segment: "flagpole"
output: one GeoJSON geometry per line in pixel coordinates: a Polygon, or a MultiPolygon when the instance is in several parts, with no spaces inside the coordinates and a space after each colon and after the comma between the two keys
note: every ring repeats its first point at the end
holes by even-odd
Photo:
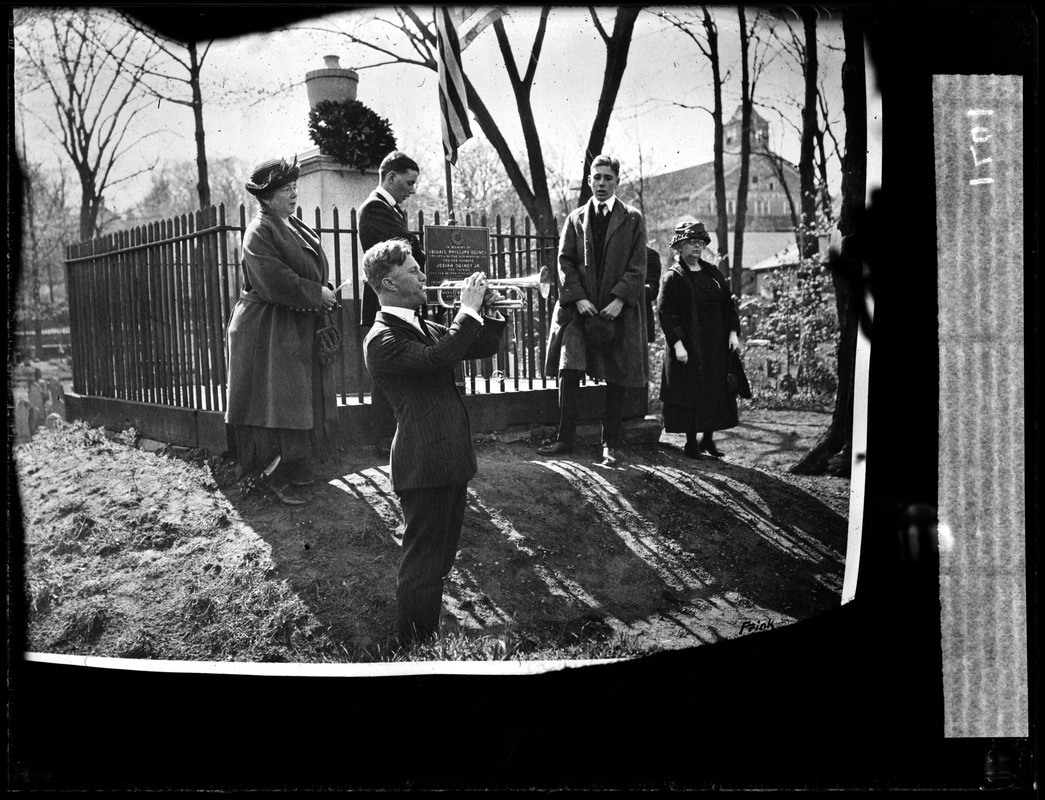
{"type": "Polygon", "coordinates": [[[434,22],[436,35],[437,69],[439,80],[440,104],[444,154],[446,161],[445,174],[449,225],[456,225],[452,187],[451,165],[456,162],[459,145],[472,136],[467,116],[467,89],[461,61],[461,49],[451,9],[445,6],[434,8],[434,22]]]}
{"type": "Polygon", "coordinates": [[[452,226],[457,225],[454,213],[454,208],[452,188],[451,171],[451,165],[449,161],[444,159],[447,196],[448,218],[448,224],[452,226]]]}

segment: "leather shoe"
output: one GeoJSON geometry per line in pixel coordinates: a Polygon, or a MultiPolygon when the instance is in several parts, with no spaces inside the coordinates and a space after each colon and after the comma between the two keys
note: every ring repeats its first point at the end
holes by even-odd
{"type": "Polygon", "coordinates": [[[697,446],[690,446],[688,445],[684,447],[684,454],[693,460],[704,460],[705,456],[697,446]]]}
{"type": "Polygon", "coordinates": [[[620,464],[624,459],[623,455],[620,450],[606,446],[602,451],[602,457],[601,466],[614,466],[620,464]]]}
{"type": "Polygon", "coordinates": [[[566,442],[558,441],[548,445],[537,448],[537,453],[541,455],[561,455],[569,453],[573,451],[573,445],[566,442]]]}
{"type": "Polygon", "coordinates": [[[725,455],[723,451],[719,450],[715,444],[712,442],[707,444],[703,443],[701,445],[701,450],[714,458],[723,458],[725,455]]]}
{"type": "Polygon", "coordinates": [[[263,478],[265,485],[277,499],[281,504],[289,506],[301,506],[306,505],[306,501],[303,499],[291,497],[284,493],[286,486],[278,487],[265,478],[263,478]]]}

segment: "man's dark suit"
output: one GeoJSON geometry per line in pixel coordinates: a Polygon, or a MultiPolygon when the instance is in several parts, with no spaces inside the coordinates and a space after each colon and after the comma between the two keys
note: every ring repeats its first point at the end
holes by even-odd
{"type": "MultiPolygon", "coordinates": [[[[364,252],[378,243],[398,238],[406,239],[410,242],[412,254],[419,266],[423,271],[426,259],[418,237],[409,232],[406,214],[398,208],[391,205],[385,197],[375,190],[368,197],[360,207],[358,218],[358,230],[361,247],[364,252]]],[[[380,305],[375,292],[369,284],[364,283],[361,310],[361,326],[368,327],[372,325],[380,305]]]]}
{"type": "Polygon", "coordinates": [[[373,380],[391,402],[398,423],[391,451],[391,478],[394,491],[399,496],[406,524],[397,588],[397,631],[402,644],[437,633],[442,597],[442,582],[454,564],[466,502],[467,484],[477,471],[469,419],[454,379],[454,368],[461,360],[489,357],[498,351],[506,322],[488,318],[482,323],[462,311],[449,327],[427,321],[428,338],[407,321],[380,311],[364,343],[364,360],[373,380]]]}
{"type": "MultiPolygon", "coordinates": [[[[391,239],[402,238],[410,242],[413,257],[423,271],[426,258],[417,237],[409,233],[405,212],[389,203],[388,199],[375,189],[359,208],[358,223],[360,243],[364,252],[374,245],[391,239]]],[[[370,418],[372,435],[383,445],[392,434],[396,425],[392,410],[387,399],[381,389],[375,385],[371,392],[370,418]]],[[[364,283],[361,307],[361,325],[365,327],[372,326],[380,306],[376,293],[368,283],[364,283]]]]}

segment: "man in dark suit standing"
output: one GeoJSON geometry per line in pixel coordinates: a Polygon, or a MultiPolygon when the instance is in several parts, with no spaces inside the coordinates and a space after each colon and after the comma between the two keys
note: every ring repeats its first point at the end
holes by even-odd
{"type": "MultiPolygon", "coordinates": [[[[393,151],[384,158],[379,167],[379,183],[360,207],[358,218],[358,230],[360,243],[364,252],[379,243],[394,239],[404,239],[410,243],[412,257],[423,271],[426,259],[419,238],[409,232],[406,212],[401,203],[415,193],[419,172],[417,163],[401,151],[393,151]]],[[[387,454],[395,424],[391,407],[380,389],[374,386],[371,393],[371,417],[373,430],[378,438],[377,448],[383,455],[387,454]]],[[[372,326],[380,304],[377,295],[368,283],[363,284],[361,309],[361,325],[365,328],[372,326]]]]}
{"type": "Polygon", "coordinates": [[[562,455],[573,450],[578,411],[580,375],[606,381],[602,436],[604,466],[614,466],[622,460],[622,429],[626,387],[646,387],[648,376],[648,353],[645,286],[647,259],[645,223],[641,213],[614,195],[619,179],[620,161],[604,154],[594,157],[589,174],[592,198],[567,216],[560,237],[558,260],[560,294],[554,309],[545,368],[546,374],[559,376],[560,417],[557,441],[537,451],[543,455],[562,455]]]}
{"type": "MultiPolygon", "coordinates": [[[[419,167],[414,160],[402,152],[394,151],[384,158],[379,167],[379,183],[360,207],[358,218],[359,240],[364,252],[379,243],[394,239],[405,239],[410,243],[412,256],[423,271],[426,260],[419,238],[409,232],[406,211],[401,204],[416,192],[416,185],[419,175],[419,167]]],[[[378,297],[369,284],[364,282],[361,311],[361,323],[365,328],[373,325],[379,306],[378,297]]]]}
{"type": "Polygon", "coordinates": [[[504,317],[483,314],[484,306],[501,296],[495,290],[487,290],[486,277],[477,272],[463,281],[460,310],[449,327],[423,319],[418,313],[426,300],[425,277],[405,240],[394,240],[373,246],[364,256],[364,271],[382,306],[364,343],[364,360],[375,384],[388,396],[398,424],[391,448],[391,481],[404,513],[405,527],[397,585],[397,633],[401,647],[434,636],[438,630],[443,581],[454,564],[466,504],[467,484],[477,471],[469,419],[454,379],[454,367],[462,360],[489,357],[497,353],[505,327],[504,317]]]}

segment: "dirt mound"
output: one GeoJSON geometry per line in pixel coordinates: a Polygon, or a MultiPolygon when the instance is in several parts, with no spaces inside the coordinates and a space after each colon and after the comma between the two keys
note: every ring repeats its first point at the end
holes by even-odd
{"type": "MultiPolygon", "coordinates": [[[[795,460],[825,425],[827,416],[801,412],[751,412],[740,427],[720,437],[729,460],[693,462],[665,434],[659,446],[631,450],[626,465],[610,469],[598,467],[595,449],[560,459],[541,459],[529,443],[505,444],[487,436],[477,450],[479,473],[472,483],[457,564],[446,585],[443,628],[448,637],[491,641],[490,657],[554,658],[637,653],[703,644],[783,625],[833,607],[839,603],[847,527],[848,481],[828,478],[799,478],[776,470],[775,464],[795,460]]],[[[345,450],[319,468],[320,482],[299,492],[309,505],[290,508],[232,481],[231,464],[214,459],[194,463],[136,449],[129,435],[117,441],[89,428],[67,426],[43,433],[15,451],[25,528],[29,648],[35,651],[168,659],[316,661],[370,661],[388,659],[402,517],[384,465],[365,450],[345,450]]]]}

